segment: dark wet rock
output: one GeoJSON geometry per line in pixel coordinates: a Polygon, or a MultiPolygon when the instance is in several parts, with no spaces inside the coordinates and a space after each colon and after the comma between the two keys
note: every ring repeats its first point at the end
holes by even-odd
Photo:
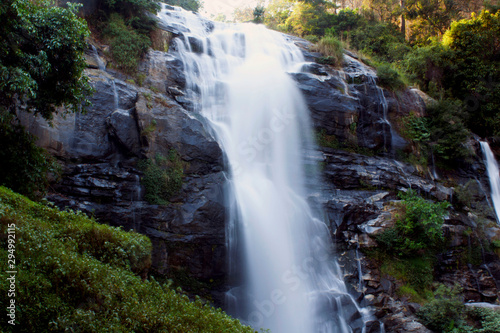
{"type": "Polygon", "coordinates": [[[137,122],[134,116],[134,109],[128,110],[115,110],[107,119],[108,128],[109,134],[123,152],[128,155],[139,156],[141,147],[140,146],[140,140],[137,122]]]}
{"type": "MultiPolygon", "coordinates": [[[[135,230],[150,237],[153,244],[153,268],[158,272],[168,274],[172,269],[183,270],[192,277],[204,280],[225,278],[225,212],[222,187],[226,180],[222,172],[222,152],[201,121],[190,115],[175,102],[164,95],[138,88],[98,71],[89,71],[96,92],[91,99],[93,106],[84,114],[71,114],[64,118],[56,115],[52,128],[45,121],[30,114],[20,114],[28,129],[39,137],[38,143],[46,148],[64,164],[61,182],[52,185],[52,192],[48,198],[62,208],[77,209],[96,217],[99,221],[128,230],[135,230]],[[160,155],[167,155],[170,149],[175,149],[186,165],[182,188],[169,205],[164,206],[152,205],[144,200],[145,190],[140,181],[142,172],[136,168],[139,157],[160,155]]],[[[163,73],[149,66],[151,84],[160,83],[163,73]]],[[[160,54],[152,53],[149,63],[156,61],[165,60],[160,54]]]]}
{"type": "Polygon", "coordinates": [[[180,85],[183,86],[183,84],[179,79],[178,69],[173,66],[169,66],[169,62],[175,62],[174,58],[167,53],[154,50],[150,50],[145,56],[143,61],[140,62],[138,70],[141,74],[145,75],[143,86],[155,89],[161,93],[167,93],[169,85],[168,82],[176,82],[176,85],[180,85]]]}
{"type": "Polygon", "coordinates": [[[419,192],[424,195],[428,195],[440,200],[447,200],[451,198],[453,192],[453,188],[448,188],[416,175],[416,171],[414,167],[397,161],[381,157],[370,157],[338,150],[324,148],[325,156],[327,164],[324,169],[325,178],[329,180],[336,188],[349,190],[358,189],[381,189],[398,190],[411,188],[419,192]]]}
{"type": "Polygon", "coordinates": [[[147,156],[153,157],[157,154],[168,156],[170,149],[175,149],[180,155],[183,160],[189,163],[186,172],[190,174],[205,174],[210,172],[222,170],[222,152],[218,144],[206,130],[203,124],[200,120],[189,114],[175,102],[162,97],[146,97],[141,93],[136,104],[136,111],[139,127],[141,131],[144,148],[147,156]]]}

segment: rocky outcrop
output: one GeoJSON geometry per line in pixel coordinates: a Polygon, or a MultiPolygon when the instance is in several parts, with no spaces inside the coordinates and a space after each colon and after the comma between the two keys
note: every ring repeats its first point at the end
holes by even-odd
{"type": "Polygon", "coordinates": [[[374,70],[360,62],[355,55],[349,52],[345,53],[342,68],[336,70],[330,66],[314,63],[320,55],[310,51],[312,44],[293,38],[296,44],[303,49],[306,60],[314,62],[305,66],[304,73],[296,73],[292,74],[302,92],[310,109],[314,127],[328,135],[334,135],[339,141],[375,150],[389,152],[404,148],[407,142],[396,133],[399,126],[397,119],[408,115],[412,112],[418,115],[424,115],[427,96],[417,89],[411,88],[395,93],[384,90],[377,86],[377,77],[374,70]]]}
{"type": "MultiPolygon", "coordinates": [[[[397,292],[403,283],[390,276],[382,274],[378,262],[363,255],[378,247],[376,236],[395,225],[395,217],[398,213],[398,201],[397,192],[412,188],[425,197],[438,201],[454,201],[455,188],[447,187],[409,165],[382,157],[370,157],[338,150],[323,148],[324,172],[323,202],[334,238],[338,246],[340,263],[346,273],[345,279],[353,295],[357,295],[360,304],[374,307],[376,316],[384,323],[386,332],[430,332],[419,323],[415,315],[420,306],[397,292]]],[[[499,272],[500,260],[487,246],[485,239],[495,240],[500,229],[493,219],[480,222],[474,214],[452,209],[443,226],[443,232],[448,245],[440,255],[434,269],[434,280],[452,286],[458,282],[463,288],[463,297],[466,302],[498,302],[500,298],[500,276],[499,272]]],[[[477,201],[476,205],[482,205],[486,198],[479,190],[481,182],[474,181],[465,187],[472,201],[477,201]]],[[[456,179],[463,183],[455,183],[457,187],[463,187],[467,171],[462,171],[456,179]]]]}
{"type": "Polygon", "coordinates": [[[99,221],[128,230],[132,229],[149,236],[153,244],[153,267],[158,273],[169,274],[172,270],[184,272],[190,276],[203,280],[223,280],[225,276],[225,209],[223,199],[223,189],[225,177],[222,171],[222,151],[200,120],[192,116],[177,103],[166,95],[126,83],[102,71],[90,69],[86,72],[90,77],[96,92],[91,99],[92,105],[84,114],[69,114],[65,117],[56,116],[51,126],[41,119],[30,114],[21,113],[20,118],[30,132],[38,136],[38,144],[48,149],[63,165],[62,180],[54,185],[48,199],[63,208],[77,209],[96,217],[99,221]],[[142,173],[136,165],[139,159],[161,155],[167,156],[171,149],[175,149],[185,165],[182,189],[171,199],[172,203],[165,206],[152,205],[144,201],[145,189],[141,182],[142,173]]]}

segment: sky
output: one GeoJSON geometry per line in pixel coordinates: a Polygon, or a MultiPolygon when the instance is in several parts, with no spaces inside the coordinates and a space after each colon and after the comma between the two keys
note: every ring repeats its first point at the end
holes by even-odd
{"type": "Polygon", "coordinates": [[[233,15],[234,9],[244,7],[248,7],[253,8],[260,2],[263,0],[203,0],[203,7],[200,11],[200,15],[201,14],[209,18],[213,15],[215,16],[220,13],[225,14],[228,19],[233,15]]]}

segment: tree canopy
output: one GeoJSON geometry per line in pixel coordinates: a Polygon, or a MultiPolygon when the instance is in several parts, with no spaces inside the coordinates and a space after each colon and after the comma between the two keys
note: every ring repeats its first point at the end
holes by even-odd
{"type": "Polygon", "coordinates": [[[26,102],[29,110],[39,113],[46,119],[50,119],[58,106],[67,105],[72,112],[78,110],[80,106],[88,103],[87,98],[92,91],[87,77],[82,73],[86,66],[83,53],[86,47],[85,39],[89,34],[86,21],[76,16],[77,7],[71,4],[66,8],[54,6],[45,0],[35,2],[28,0],[3,0],[0,5],[0,73],[0,106],[4,111],[10,109],[19,99],[26,102]]]}

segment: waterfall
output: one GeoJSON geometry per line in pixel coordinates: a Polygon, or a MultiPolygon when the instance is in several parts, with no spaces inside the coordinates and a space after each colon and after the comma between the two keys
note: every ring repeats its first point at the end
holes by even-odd
{"type": "Polygon", "coordinates": [[[95,46],[91,44],[90,43],[93,55],[95,58],[98,65],[98,69],[104,71],[105,71],[106,67],[106,66],[99,55],[97,50],[95,46]]]}
{"type": "Polygon", "coordinates": [[[492,200],[495,212],[497,218],[497,222],[500,221],[500,177],[498,164],[491,149],[489,145],[486,141],[481,141],[480,143],[482,151],[485,156],[485,163],[489,179],[491,190],[491,200],[492,200]]]}
{"type": "Polygon", "coordinates": [[[366,309],[361,309],[349,294],[333,254],[333,247],[327,225],[317,217],[323,215],[310,207],[308,195],[317,176],[314,164],[306,157],[315,151],[308,111],[300,91],[288,73],[300,71],[305,62],[301,51],[281,34],[253,24],[229,25],[205,21],[194,14],[175,7],[165,6],[158,16],[164,25],[181,27],[182,35],[174,40],[173,49],[183,61],[187,98],[194,102],[192,109],[204,117],[212,129],[227,158],[229,177],[227,200],[229,215],[226,234],[229,257],[229,271],[232,288],[227,294],[226,310],[254,328],[270,329],[274,333],[350,332],[363,330],[369,315],[366,309]]]}

